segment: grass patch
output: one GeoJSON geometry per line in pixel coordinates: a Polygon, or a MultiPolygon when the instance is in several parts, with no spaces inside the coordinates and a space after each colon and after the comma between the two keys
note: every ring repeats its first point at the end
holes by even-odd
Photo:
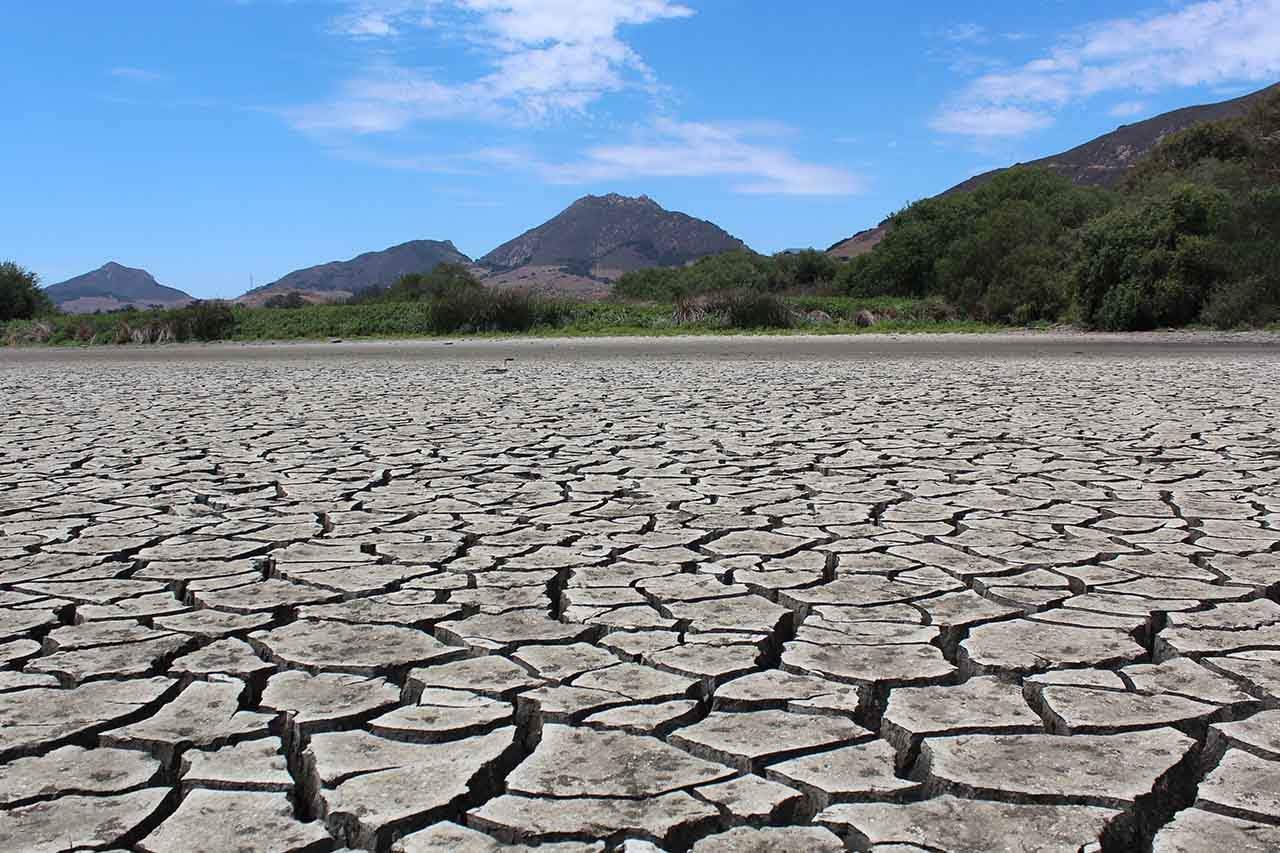
{"type": "Polygon", "coordinates": [[[926,333],[930,332],[973,333],[997,331],[1006,327],[960,317],[946,306],[926,300],[810,296],[782,297],[729,291],[698,298],[696,307],[685,303],[638,301],[571,302],[530,297],[521,294],[466,291],[431,301],[320,305],[286,308],[224,306],[168,311],[131,311],[93,315],[54,315],[36,320],[16,320],[0,326],[0,341],[13,345],[101,345],[156,343],[222,339],[242,342],[435,337],[469,335],[522,334],[537,337],[671,336],[682,335],[926,333]],[[872,326],[859,325],[859,315],[867,313],[875,317],[872,326]]]}

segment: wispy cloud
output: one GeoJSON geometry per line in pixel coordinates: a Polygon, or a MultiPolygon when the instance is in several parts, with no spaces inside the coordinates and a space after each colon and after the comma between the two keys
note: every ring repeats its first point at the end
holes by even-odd
{"type": "Polygon", "coordinates": [[[291,111],[288,115],[297,127],[307,130],[347,130],[358,133],[377,133],[401,129],[414,121],[469,116],[519,123],[539,122],[560,113],[580,113],[607,94],[630,88],[653,90],[656,78],[638,53],[619,35],[622,28],[691,16],[693,10],[672,0],[595,0],[587,5],[576,0],[359,0],[333,22],[334,32],[364,39],[395,38],[416,31],[449,29],[465,38],[485,60],[489,70],[470,79],[444,79],[434,70],[402,67],[384,61],[370,66],[364,73],[344,83],[335,98],[291,111]]]}
{"type": "Polygon", "coordinates": [[[777,139],[747,125],[703,123],[659,119],[641,130],[627,143],[595,146],[586,150],[579,158],[568,162],[550,163],[531,159],[523,152],[504,149],[487,152],[490,161],[532,167],[551,183],[586,184],[649,178],[729,178],[732,190],[746,195],[843,196],[861,192],[864,182],[857,176],[841,168],[806,162],[773,144],[777,139]]]}
{"type": "Polygon", "coordinates": [[[1129,118],[1149,112],[1149,106],[1146,101],[1136,100],[1124,101],[1116,104],[1109,110],[1109,114],[1114,117],[1121,118],[1129,118]]]}
{"type": "Polygon", "coordinates": [[[351,4],[351,8],[332,20],[331,31],[340,35],[378,38],[396,36],[406,27],[428,27],[433,25],[433,20],[429,12],[430,3],[426,3],[421,0],[361,0],[351,4]]]}
{"type": "Polygon", "coordinates": [[[568,159],[548,158],[529,145],[484,147],[461,154],[441,156],[383,156],[358,146],[335,151],[345,157],[377,165],[427,173],[460,175],[485,173],[496,169],[533,174],[553,185],[596,185],[653,178],[726,178],[733,192],[752,195],[847,196],[864,190],[863,178],[842,168],[806,162],[777,146],[781,140],[794,134],[792,129],[772,123],[703,123],[658,119],[636,130],[626,143],[593,146],[568,159]]]}
{"type": "Polygon", "coordinates": [[[935,117],[933,127],[943,132],[974,137],[1019,136],[1050,125],[1055,111],[1067,105],[1105,93],[1152,93],[1171,88],[1273,80],[1280,75],[1280,0],[1203,0],[1154,14],[1108,20],[1073,33],[1041,57],[1012,69],[989,72],[976,78],[935,117]]]}
{"type": "Polygon", "coordinates": [[[949,42],[960,43],[987,43],[989,39],[986,28],[973,22],[955,24],[941,33],[942,38],[949,42]]]}
{"type": "Polygon", "coordinates": [[[1052,118],[1043,113],[1011,106],[981,105],[965,105],[944,110],[930,121],[930,126],[939,132],[981,138],[992,138],[1018,136],[1050,126],[1053,122],[1052,118]]]}
{"type": "MultiPolygon", "coordinates": [[[[441,174],[498,169],[529,172],[550,183],[581,184],[660,177],[721,177],[739,193],[793,195],[846,195],[860,190],[861,180],[844,169],[807,162],[783,149],[783,142],[798,135],[793,128],[771,121],[699,123],[662,118],[647,123],[622,143],[593,146],[572,156],[544,157],[531,148],[490,147],[461,154],[389,155],[377,151],[377,140],[426,122],[485,121],[501,127],[532,129],[561,120],[588,117],[601,99],[627,90],[653,96],[662,91],[656,74],[623,37],[623,28],[688,17],[694,11],[672,0],[406,0],[347,0],[345,11],[331,22],[332,33],[376,44],[425,34],[465,41],[488,67],[468,77],[443,77],[438,70],[394,64],[383,50],[371,49],[369,65],[358,75],[341,83],[332,99],[287,111],[286,116],[297,129],[318,135],[338,155],[393,168],[441,174]]],[[[650,103],[654,113],[663,114],[665,105],[650,103]]]]}
{"type": "Polygon", "coordinates": [[[138,82],[155,82],[168,79],[168,75],[161,73],[137,67],[122,66],[110,69],[110,75],[117,78],[138,82]]]}

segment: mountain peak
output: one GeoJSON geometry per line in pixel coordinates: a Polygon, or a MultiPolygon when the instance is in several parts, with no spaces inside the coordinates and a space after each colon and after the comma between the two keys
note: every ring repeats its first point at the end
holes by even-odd
{"type": "Polygon", "coordinates": [[[155,305],[170,307],[182,305],[192,301],[192,297],[183,291],[161,285],[147,270],[128,267],[114,261],[110,261],[96,270],[50,286],[45,290],[51,300],[62,309],[73,313],[100,310],[112,310],[129,306],[144,307],[155,305]]]}
{"type": "Polygon", "coordinates": [[[707,255],[745,248],[744,244],[712,223],[677,212],[667,211],[647,195],[634,197],[611,193],[603,196],[589,195],[579,199],[552,219],[499,247],[480,259],[481,264],[497,270],[512,270],[524,266],[561,268],[573,274],[611,280],[628,271],[650,267],[677,266],[707,255]]]}
{"type": "Polygon", "coordinates": [[[571,210],[585,208],[622,208],[647,209],[659,211],[664,209],[648,195],[628,196],[617,193],[609,193],[604,195],[585,195],[574,202],[565,210],[571,210]]]}
{"type": "Polygon", "coordinates": [[[103,273],[108,276],[122,275],[133,276],[140,278],[144,277],[149,280],[155,282],[154,278],[150,273],[143,269],[129,267],[114,261],[109,261],[95,272],[103,273]]]}

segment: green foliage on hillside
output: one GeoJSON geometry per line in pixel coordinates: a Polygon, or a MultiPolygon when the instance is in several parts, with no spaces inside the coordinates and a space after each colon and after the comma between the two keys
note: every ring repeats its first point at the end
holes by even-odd
{"type": "Polygon", "coordinates": [[[418,321],[414,328],[418,333],[442,334],[527,331],[539,325],[556,324],[562,312],[561,304],[520,291],[496,291],[488,289],[463,265],[443,263],[426,273],[410,273],[402,276],[389,286],[372,288],[355,295],[347,302],[348,306],[382,305],[403,307],[421,305],[429,309],[424,312],[410,312],[418,321]]]}
{"type": "Polygon", "coordinates": [[[417,272],[404,275],[388,286],[373,287],[356,294],[348,300],[349,304],[421,302],[435,300],[470,292],[474,293],[483,290],[481,283],[463,265],[443,263],[428,272],[417,272]]]}
{"type": "Polygon", "coordinates": [[[45,292],[39,287],[39,279],[35,273],[25,269],[10,261],[0,262],[0,323],[12,320],[28,320],[38,316],[53,313],[55,309],[45,292]]]}
{"type": "Polygon", "coordinates": [[[1107,330],[1136,330],[1201,323],[1224,327],[1264,325],[1280,318],[1280,95],[1272,95],[1244,118],[1200,125],[1168,137],[1137,167],[1124,186],[1115,192],[1078,187],[1047,171],[1014,168],[975,191],[920,201],[894,216],[889,234],[872,252],[851,261],[839,278],[850,294],[940,298],[979,320],[1022,323],[1033,320],[1071,320],[1107,330]]]}
{"type": "Polygon", "coordinates": [[[627,273],[615,283],[612,293],[615,298],[665,301],[724,291],[744,290],[777,293],[811,292],[829,289],[839,273],[841,263],[823,253],[812,250],[766,257],[747,250],[738,250],[702,258],[689,265],[679,267],[646,269],[627,273]]]}
{"type": "Polygon", "coordinates": [[[1017,169],[1002,173],[975,191],[924,200],[893,216],[890,233],[871,253],[852,260],[840,278],[851,294],[886,295],[917,298],[938,297],[956,306],[964,313],[985,320],[1022,323],[1062,318],[1071,302],[1070,260],[1077,245],[1076,229],[1112,208],[1114,200],[1104,191],[1076,187],[1067,180],[1044,170],[1017,169]]]}
{"type": "Polygon", "coordinates": [[[308,303],[301,293],[294,291],[287,291],[289,292],[276,294],[268,298],[263,304],[263,308],[280,309],[292,309],[305,307],[308,303]]]}

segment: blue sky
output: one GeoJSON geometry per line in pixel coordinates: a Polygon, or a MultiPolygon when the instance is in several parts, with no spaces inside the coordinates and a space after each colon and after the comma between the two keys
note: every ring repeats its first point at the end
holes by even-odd
{"type": "Polygon", "coordinates": [[[1049,0],[968,4],[921,1],[910,8],[827,0],[179,0],[63,0],[9,4],[0,34],[0,75],[7,113],[0,136],[0,259],[14,259],[53,283],[112,261],[148,268],[162,282],[202,296],[232,296],[302,267],[418,238],[450,239],[473,258],[548,218],[585,193],[648,193],[665,206],[713,220],[760,251],[834,243],[904,205],[987,169],[1059,151],[1131,121],[1184,105],[1222,100],[1280,80],[1280,0],[1219,0],[1126,4],[1049,0]]]}

